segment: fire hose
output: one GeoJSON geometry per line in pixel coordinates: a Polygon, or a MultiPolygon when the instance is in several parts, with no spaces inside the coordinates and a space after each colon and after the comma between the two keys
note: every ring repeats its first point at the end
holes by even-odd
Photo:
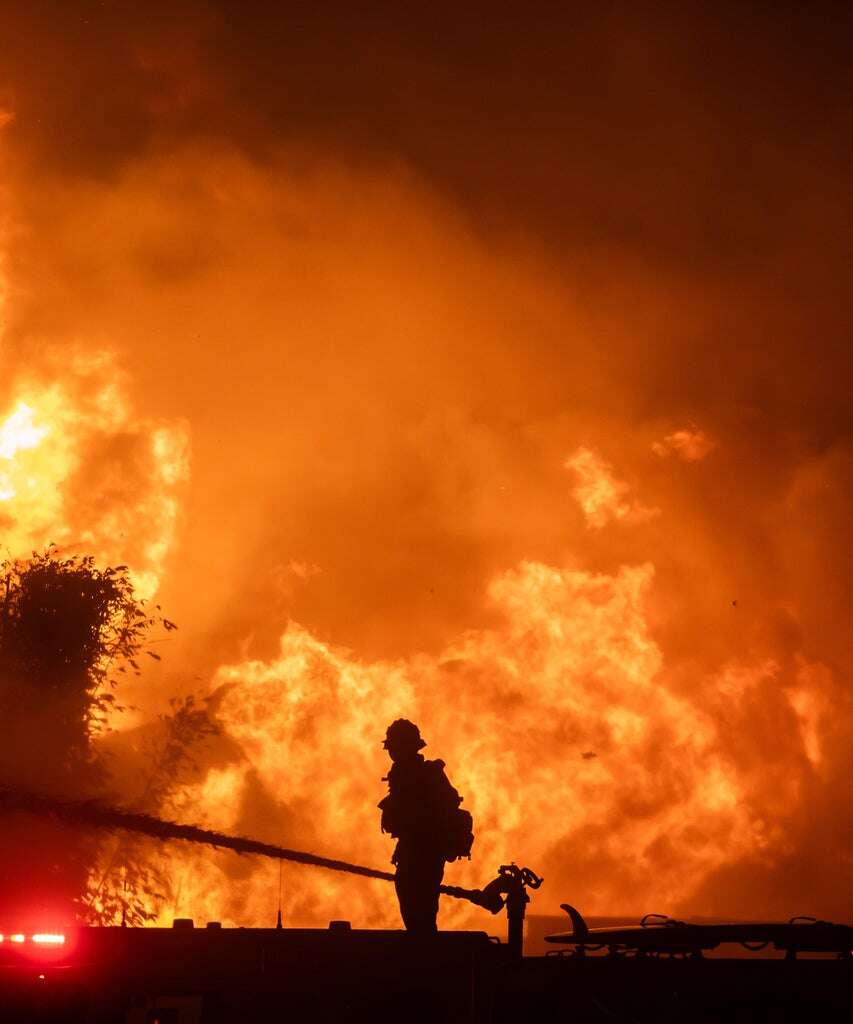
{"type": "MultiPolygon", "coordinates": [[[[108,806],[95,801],[63,799],[0,786],[0,813],[21,812],[48,816],[67,825],[92,827],[112,830],[119,829],[161,840],[181,840],[234,851],[243,854],[253,854],[390,882],[396,880],[393,873],[275,845],[244,837],[230,835],[198,826],[177,823],[146,814],[108,806]]],[[[529,900],[524,889],[540,887],[542,880],[529,869],[510,864],[501,866],[497,877],[482,889],[471,890],[442,884],[439,891],[446,896],[465,900],[497,914],[505,905],[511,918],[524,916],[524,906],[529,900]]]]}
{"type": "Polygon", "coordinates": [[[392,873],[283,847],[240,836],[234,836],[197,826],[173,822],[143,813],[107,806],[95,801],[82,801],[57,798],[25,791],[0,788],[0,812],[12,812],[16,811],[49,816],[62,823],[74,826],[86,826],[111,830],[119,829],[161,840],[180,840],[227,849],[244,854],[253,854],[389,881],[395,880],[392,873]]]}

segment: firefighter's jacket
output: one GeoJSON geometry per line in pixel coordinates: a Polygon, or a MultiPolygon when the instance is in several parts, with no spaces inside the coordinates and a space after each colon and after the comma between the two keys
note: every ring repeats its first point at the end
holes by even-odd
{"type": "Polygon", "coordinates": [[[396,864],[400,857],[412,853],[444,853],[447,847],[455,813],[462,800],[444,772],[445,763],[441,760],[428,761],[419,753],[410,759],[393,763],[387,777],[390,792],[378,805],[382,813],[381,829],[399,840],[393,860],[396,864]]]}

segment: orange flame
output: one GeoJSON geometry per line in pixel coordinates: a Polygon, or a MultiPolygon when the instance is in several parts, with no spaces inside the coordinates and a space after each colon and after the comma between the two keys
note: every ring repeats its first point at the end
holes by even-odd
{"type": "Polygon", "coordinates": [[[76,352],[65,356],[51,383],[43,378],[19,380],[7,410],[0,415],[0,520],[6,552],[16,557],[54,542],[64,549],[88,552],[104,563],[128,562],[136,588],[142,597],[151,598],[158,588],[167,555],[174,543],[179,507],[178,493],[188,474],[188,428],[182,423],[155,422],[135,416],[128,398],[126,384],[110,354],[76,352]]]}
{"type": "Polygon", "coordinates": [[[615,476],[610,465],[596,452],[582,445],[564,464],[573,473],[575,480],[573,494],[583,510],[589,528],[600,529],[612,521],[642,521],[658,515],[659,510],[646,507],[631,497],[629,485],[615,476]]]}

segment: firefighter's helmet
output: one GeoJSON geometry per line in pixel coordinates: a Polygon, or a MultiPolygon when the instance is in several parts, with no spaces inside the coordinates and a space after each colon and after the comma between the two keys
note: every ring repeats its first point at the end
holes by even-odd
{"type": "Polygon", "coordinates": [[[383,747],[388,749],[391,744],[403,748],[407,747],[416,751],[427,745],[422,738],[418,726],[406,719],[397,719],[388,726],[383,747]]]}

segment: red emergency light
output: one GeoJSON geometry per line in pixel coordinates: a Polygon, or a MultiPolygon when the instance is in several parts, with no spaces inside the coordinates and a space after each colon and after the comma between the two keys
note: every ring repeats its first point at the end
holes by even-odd
{"type": "Polygon", "coordinates": [[[66,935],[59,932],[43,932],[33,933],[28,936],[24,933],[18,932],[9,934],[0,933],[0,945],[11,944],[24,946],[31,944],[38,947],[47,949],[60,947],[66,944],[66,935]]]}

